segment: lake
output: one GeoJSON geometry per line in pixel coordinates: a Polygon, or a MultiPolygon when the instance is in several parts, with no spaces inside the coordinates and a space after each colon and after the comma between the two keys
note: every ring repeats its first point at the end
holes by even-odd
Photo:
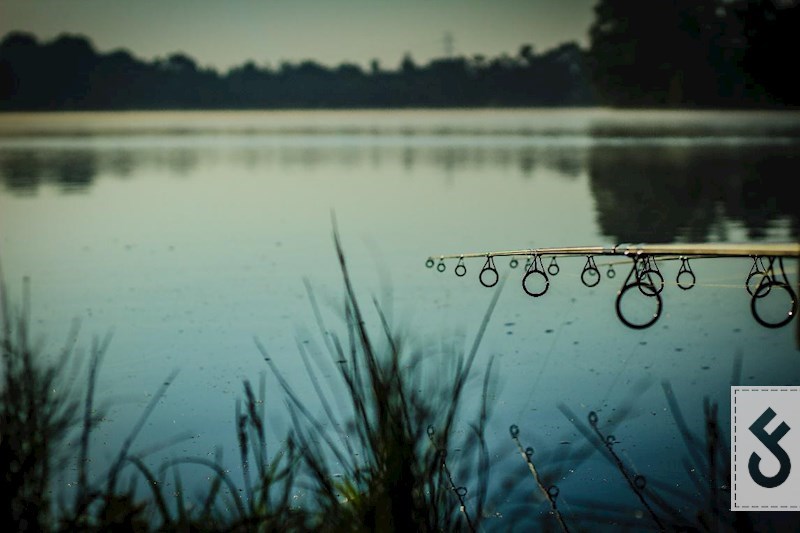
{"type": "MultiPolygon", "coordinates": [[[[244,380],[266,376],[268,413],[276,444],[287,428],[283,397],[254,342],[256,337],[302,397],[315,398],[298,346],[323,346],[304,279],[331,325],[340,317],[343,289],[332,236],[335,219],[356,292],[362,297],[369,327],[380,327],[371,299],[380,302],[390,322],[414,344],[435,350],[449,344],[468,350],[495,291],[479,284],[480,258],[466,263],[467,276],[453,276],[453,260],[442,274],[424,265],[429,256],[528,248],[636,243],[729,242],[798,242],[800,221],[795,185],[800,175],[800,112],[708,112],[521,109],[517,110],[78,113],[0,114],[0,265],[13,300],[20,302],[23,277],[30,277],[33,327],[51,353],[64,341],[75,318],[81,322],[80,346],[87,349],[93,336],[114,335],[100,370],[97,395],[108,411],[95,437],[93,468],[102,472],[162,382],[175,370],[179,371],[133,447],[140,450],[188,431],[192,436],[151,456],[210,456],[219,445],[234,468],[238,464],[233,410],[244,380]]],[[[800,385],[800,345],[796,319],[784,328],[765,329],[753,319],[744,285],[752,259],[698,259],[692,263],[698,285],[688,292],[676,288],[677,262],[664,262],[664,313],[653,327],[637,331],[623,326],[614,312],[614,299],[628,267],[617,264],[615,279],[606,277],[606,260],[597,259],[604,278],[592,289],[579,283],[584,258],[562,258],[547,295],[532,299],[519,286],[524,270],[498,257],[498,271],[508,276],[478,352],[465,410],[474,409],[480,396],[480,376],[492,357],[497,381],[488,433],[490,455],[501,471],[530,476],[507,429],[515,423],[527,445],[548,454],[585,440],[565,411],[584,417],[595,410],[602,425],[626,409],[612,430],[632,471],[681,489],[691,486],[686,474],[675,469],[687,452],[662,388],[669,383],[690,427],[702,436],[704,397],[718,403],[721,429],[730,429],[730,384],[800,385]]],[[[596,454],[559,479],[559,506],[568,516],[588,500],[635,506],[618,472],[596,454]]],[[[492,507],[500,522],[523,504],[508,497],[492,507]]],[[[789,260],[786,273],[797,287],[797,260],[789,260]]],[[[547,513],[546,503],[530,500],[530,513],[547,513]]],[[[73,482],[67,473],[60,488],[68,493],[73,482]]],[[[336,371],[328,370],[320,378],[333,384],[336,371]]],[[[206,474],[186,478],[201,483],[206,474]]]]}

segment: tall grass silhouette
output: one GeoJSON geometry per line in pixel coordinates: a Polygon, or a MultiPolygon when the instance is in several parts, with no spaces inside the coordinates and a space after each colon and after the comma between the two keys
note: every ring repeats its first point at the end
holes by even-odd
{"type": "Polygon", "coordinates": [[[285,394],[292,423],[290,442],[296,443],[321,521],[314,528],[337,531],[475,531],[481,526],[487,494],[489,462],[485,433],[489,410],[488,399],[492,385],[492,360],[484,371],[480,407],[472,420],[461,421],[463,400],[478,350],[501,290],[496,290],[468,352],[449,346],[437,354],[411,345],[393,332],[380,305],[373,299],[378,322],[377,335],[370,330],[350,277],[338,233],[334,232],[334,241],[344,286],[343,332],[328,330],[309,283],[305,283],[327,354],[337,367],[346,405],[336,405],[324,390],[317,375],[321,367],[318,354],[300,344],[299,350],[323,413],[315,416],[282,374],[276,360],[258,339],[255,343],[285,394]],[[456,444],[455,430],[459,423],[470,429],[459,443],[459,461],[447,456],[456,444]],[[436,372],[425,376],[426,368],[436,372]]]}
{"type": "Polygon", "coordinates": [[[92,479],[88,471],[91,435],[103,418],[94,396],[101,362],[112,336],[93,340],[84,387],[79,384],[82,358],[76,349],[79,328],[75,326],[59,356],[52,361],[30,340],[28,281],[21,311],[12,310],[5,284],[0,285],[2,320],[3,377],[0,414],[0,464],[4,493],[2,517],[11,530],[75,530],[386,531],[478,531],[482,526],[490,466],[485,437],[493,375],[490,361],[479,384],[482,401],[473,417],[461,411],[476,357],[501,289],[496,290],[469,351],[455,345],[442,347],[436,355],[393,332],[381,306],[373,299],[377,335],[372,332],[353,287],[337,231],[333,235],[344,287],[341,332],[328,330],[309,282],[308,293],[328,355],[338,368],[338,385],[346,402],[334,404],[319,380],[320,353],[300,343],[299,347],[321,414],[293,389],[280,370],[280,358],[272,357],[258,338],[255,345],[279,383],[291,423],[288,434],[277,436],[284,446],[269,455],[264,379],[256,393],[250,380],[243,380],[243,397],[235,403],[234,418],[242,480],[233,480],[218,451],[216,458],[177,457],[153,466],[146,460],[149,454],[180,440],[180,436],[144,451],[132,451],[134,440],[177,374],[171,374],[157,391],[128,434],[107,471],[92,479]],[[186,467],[207,469],[210,480],[200,501],[186,501],[180,473],[186,467]],[[55,474],[71,463],[77,470],[75,497],[54,502],[50,496],[55,474]],[[302,491],[311,494],[299,505],[293,497],[302,491]],[[79,443],[71,457],[64,452],[70,442],[79,443]],[[468,428],[463,437],[456,437],[457,428],[468,428]],[[175,490],[164,490],[169,477],[175,490]],[[458,457],[447,453],[457,447],[458,457]]]}
{"type": "MultiPolygon", "coordinates": [[[[606,421],[595,411],[579,414],[562,403],[557,406],[583,439],[577,445],[544,447],[541,452],[525,446],[540,430],[521,423],[510,427],[511,437],[530,475],[500,472],[509,478],[497,484],[486,436],[496,382],[492,357],[480,373],[474,366],[505,280],[498,284],[470,345],[451,344],[415,345],[415,337],[395,332],[382,306],[373,298],[371,312],[363,308],[350,276],[338,232],[334,229],[333,238],[343,286],[343,304],[332,327],[326,320],[309,281],[305,284],[321,342],[297,342],[298,354],[271,354],[267,342],[255,337],[254,355],[260,354],[267,368],[256,385],[246,378],[232,410],[238,468],[234,474],[219,449],[214,457],[174,457],[154,465],[150,455],[184,439],[182,435],[136,450],[136,438],[178,373],[168,375],[132,426],[108,468],[98,474],[89,473],[92,434],[102,422],[103,408],[96,405],[95,390],[104,354],[110,349],[111,334],[92,340],[87,359],[78,347],[79,326],[74,325],[59,353],[49,357],[31,335],[29,281],[23,283],[22,306],[13,309],[0,271],[0,296],[2,363],[0,402],[0,519],[3,531],[279,531],[302,532],[539,530],[544,531],[750,531],[799,527],[796,515],[730,512],[730,456],[716,404],[707,399],[703,407],[703,428],[691,430],[669,382],[662,383],[665,400],[686,451],[679,468],[689,479],[688,491],[631,469],[614,435],[635,409],[637,397],[651,384],[646,381],[631,386],[628,397],[606,421]],[[561,481],[596,454],[605,459],[618,474],[617,482],[633,506],[569,495],[561,481]],[[281,372],[282,361],[299,356],[306,369],[307,386],[301,391],[281,372]],[[187,497],[182,477],[187,468],[205,470],[209,480],[192,499],[187,497]],[[52,490],[54,479],[67,467],[73,468],[75,483],[69,498],[52,490]],[[279,435],[268,423],[267,413],[287,415],[288,431],[279,435]],[[274,376],[280,402],[268,403],[267,374],[274,376]],[[337,371],[325,379],[331,365],[337,371]],[[269,450],[274,438],[280,445],[269,450]]],[[[742,362],[736,359],[732,383],[737,382],[742,362]]]]}

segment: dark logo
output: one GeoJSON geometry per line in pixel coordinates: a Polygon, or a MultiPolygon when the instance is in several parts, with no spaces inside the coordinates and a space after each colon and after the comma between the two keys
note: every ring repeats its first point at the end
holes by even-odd
{"type": "Polygon", "coordinates": [[[787,453],[778,443],[788,432],[790,428],[785,422],[781,422],[779,426],[770,434],[765,431],[765,426],[777,415],[769,406],[749,428],[756,437],[778,460],[780,467],[778,472],[773,476],[765,476],[760,469],[761,458],[755,451],[751,454],[748,465],[749,472],[753,480],[762,487],[769,488],[776,488],[786,481],[791,471],[791,462],[787,453]]]}

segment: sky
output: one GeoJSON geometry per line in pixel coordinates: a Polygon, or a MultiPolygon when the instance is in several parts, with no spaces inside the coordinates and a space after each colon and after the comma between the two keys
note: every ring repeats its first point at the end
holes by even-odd
{"type": "Polygon", "coordinates": [[[570,40],[586,47],[595,0],[132,0],[0,0],[0,36],[12,31],[27,31],[46,42],[63,33],[82,34],[89,38],[100,53],[124,48],[140,59],[149,60],[182,51],[194,58],[199,65],[223,71],[250,60],[262,66],[278,67],[282,61],[296,62],[309,59],[332,67],[346,62],[367,66],[376,58],[383,68],[395,69],[407,52],[419,65],[451,52],[455,55],[494,57],[504,53],[515,56],[523,44],[531,44],[537,54],[570,40]]]}

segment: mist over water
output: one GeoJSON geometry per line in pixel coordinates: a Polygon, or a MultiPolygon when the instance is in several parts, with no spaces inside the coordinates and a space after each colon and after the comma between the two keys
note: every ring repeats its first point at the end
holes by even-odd
{"type": "MultiPolygon", "coordinates": [[[[143,447],[189,430],[193,437],[164,454],[208,456],[220,444],[235,459],[234,402],[244,378],[255,379],[267,370],[252,340],[257,336],[293,385],[312,396],[296,344],[322,345],[303,282],[306,277],[332,323],[341,307],[341,282],[331,235],[334,212],[357,293],[380,300],[390,318],[423,347],[453,342],[469,346],[493,292],[477,282],[482,260],[468,262],[464,278],[453,275],[454,260],[442,274],[423,265],[428,256],[538,247],[671,242],[793,242],[800,238],[800,217],[791,185],[800,171],[800,115],[786,112],[615,112],[603,110],[454,111],[44,114],[0,116],[0,260],[11,294],[20,294],[20,279],[31,276],[34,329],[55,349],[78,317],[84,342],[111,329],[115,335],[100,373],[98,396],[109,405],[109,418],[98,428],[96,468],[114,453],[150,397],[174,368],[180,373],[139,437],[143,447]]],[[[664,314],[651,329],[628,330],[615,316],[614,299],[630,265],[617,265],[613,280],[600,260],[601,280],[593,289],[579,283],[584,258],[564,259],[546,297],[531,299],[519,286],[524,270],[498,258],[499,274],[509,276],[475,364],[479,372],[494,355],[499,386],[489,432],[491,456],[510,473],[524,468],[507,433],[515,423],[536,449],[555,449],[583,439],[557,405],[563,404],[582,417],[595,410],[604,421],[628,401],[636,406],[615,431],[629,459],[641,473],[679,485],[687,481],[672,468],[684,451],[659,382],[669,380],[689,423],[701,431],[703,397],[719,401],[722,430],[727,429],[730,387],[737,357],[741,357],[742,385],[800,385],[796,323],[771,331],[754,322],[744,282],[753,261],[742,259],[695,260],[696,288],[682,292],[673,283],[680,264],[664,262],[664,314]]],[[[561,497],[567,506],[578,495],[611,498],[625,483],[605,474],[608,464],[587,462],[561,482],[561,497]]],[[[272,423],[285,428],[279,391],[267,375],[272,423]]],[[[797,283],[797,261],[787,261],[789,279],[797,283]]]]}

